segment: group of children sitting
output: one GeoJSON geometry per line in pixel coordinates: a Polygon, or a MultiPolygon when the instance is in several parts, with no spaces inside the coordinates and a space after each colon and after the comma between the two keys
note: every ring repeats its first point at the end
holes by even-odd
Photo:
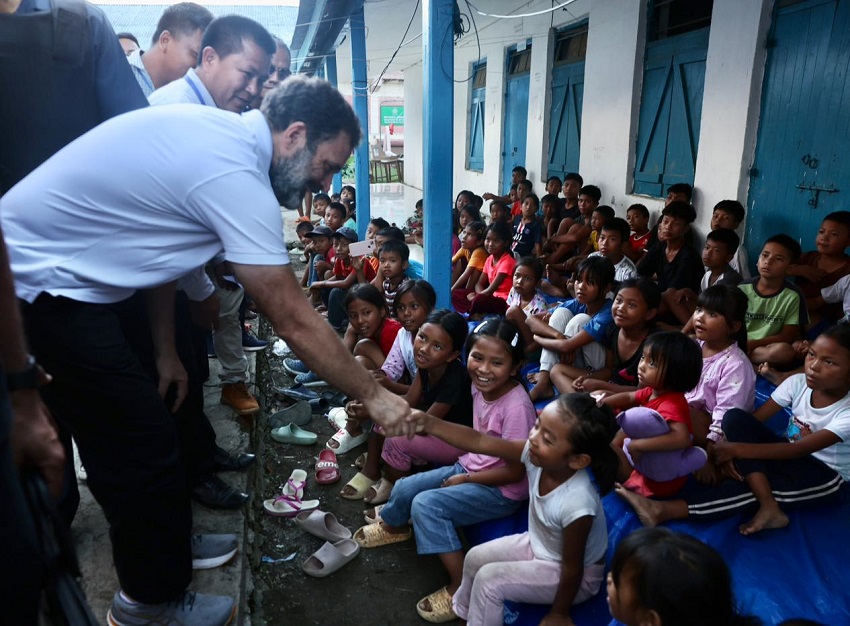
{"type": "MultiPolygon", "coordinates": [[[[568,624],[570,607],[595,595],[602,585],[608,537],[600,496],[615,489],[648,527],[670,519],[713,520],[741,513],[753,516],[739,527],[744,536],[787,525],[786,509],[830,502],[850,475],[850,325],[838,324],[850,307],[850,211],[827,214],[815,240],[817,249],[802,256],[799,243],[781,233],[765,241],[752,278],[736,230],[745,215],[741,204],[730,199],[715,206],[702,255],[694,248],[690,226],[696,218],[689,185],[673,185],[656,228],[650,229],[647,207],[631,205],[624,220],[599,203],[601,191],[576,174],[550,179],[540,201],[519,169],[515,195],[491,199],[489,226],[481,218],[478,196],[462,191],[455,204],[457,250],[452,258],[454,310],[435,310],[436,294],[428,282],[408,278],[408,241],[421,241],[421,206],[403,231],[376,217],[369,226],[375,252],[353,257],[349,248],[358,236],[325,209],[325,223],[300,234],[311,251],[303,285],[316,306],[324,309],[357,358],[385,386],[415,406],[419,433],[414,439],[384,438],[358,401],[350,402],[329,446],[341,454],[367,441],[369,450],[355,462],[360,469],[340,494],[372,504],[354,538],[367,549],[415,538],[419,554],[438,554],[450,583],[417,603],[417,613],[432,623],[461,618],[470,624],[501,624],[504,600],[552,605],[545,624],[568,624]],[[529,499],[529,532],[481,544],[464,556],[456,528],[512,514],[529,499]],[[778,385],[768,401],[754,408],[757,371],[778,385]],[[788,406],[794,415],[780,437],[763,422],[788,406]],[[522,380],[519,368],[539,359],[539,369],[522,380]],[[534,403],[555,397],[538,413],[534,403]]],[[[640,541],[627,539],[617,551],[607,583],[612,614],[625,624],[645,623],[641,616],[654,611],[657,623],[753,624],[734,615],[726,567],[713,550],[668,533],[646,531],[640,541]],[[687,587],[675,607],[653,605],[651,590],[673,574],[687,587]],[[716,595],[685,561],[692,550],[706,570],[716,569],[716,595]],[[645,562],[637,573],[627,565],[638,554],[645,562]]],[[[287,367],[305,385],[318,382],[299,360],[287,359],[287,367]]]]}

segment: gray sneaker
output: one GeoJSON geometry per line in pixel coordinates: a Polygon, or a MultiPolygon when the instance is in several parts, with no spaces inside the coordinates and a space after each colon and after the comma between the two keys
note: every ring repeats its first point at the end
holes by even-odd
{"type": "Polygon", "coordinates": [[[124,599],[119,591],[115,593],[111,607],[108,612],[107,619],[108,626],[144,626],[154,624],[158,626],[225,626],[230,623],[236,612],[235,600],[227,596],[208,595],[187,591],[177,600],[161,604],[153,604],[131,603],[124,599]]]}
{"type": "Polygon", "coordinates": [[[198,570],[215,568],[229,561],[237,553],[237,536],[233,534],[196,534],[191,537],[192,558],[193,569],[198,570]]]}

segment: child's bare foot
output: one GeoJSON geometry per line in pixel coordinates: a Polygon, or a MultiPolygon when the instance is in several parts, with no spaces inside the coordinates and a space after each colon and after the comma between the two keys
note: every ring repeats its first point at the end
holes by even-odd
{"type": "Polygon", "coordinates": [[[628,503],[634,510],[642,524],[647,527],[653,527],[657,525],[661,522],[658,503],[629,490],[619,483],[615,483],[614,491],[628,503]]]}
{"type": "Polygon", "coordinates": [[[411,526],[407,525],[400,527],[391,526],[382,521],[379,522],[382,529],[391,534],[404,534],[410,532],[410,527],[411,526]]]}
{"type": "MultiPolygon", "coordinates": [[[[362,426],[357,422],[349,420],[346,423],[345,429],[350,437],[356,437],[363,434],[362,426]]],[[[334,450],[338,449],[340,447],[340,443],[337,439],[331,438],[327,443],[328,447],[334,450]]]]}
{"type": "Polygon", "coordinates": [[[777,529],[785,527],[789,524],[789,519],[785,513],[777,505],[768,507],[762,506],[751,520],[739,527],[739,531],[742,535],[749,536],[766,529],[777,529]]]}
{"type": "Polygon", "coordinates": [[[771,367],[769,363],[762,363],[757,368],[757,373],[773,384],[778,386],[780,384],[788,377],[789,373],[784,372],[780,372],[771,367]]]}

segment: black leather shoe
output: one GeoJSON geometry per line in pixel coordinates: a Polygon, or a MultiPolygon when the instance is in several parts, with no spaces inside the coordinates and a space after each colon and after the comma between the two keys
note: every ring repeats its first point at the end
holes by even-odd
{"type": "Polygon", "coordinates": [[[230,454],[219,446],[215,446],[213,454],[214,471],[240,471],[244,470],[255,462],[256,458],[255,454],[244,453],[230,454]]]}
{"type": "Polygon", "coordinates": [[[250,496],[246,493],[233,488],[228,485],[217,476],[213,475],[202,480],[192,491],[192,497],[197,501],[209,507],[219,509],[237,509],[247,502],[250,496]]]}

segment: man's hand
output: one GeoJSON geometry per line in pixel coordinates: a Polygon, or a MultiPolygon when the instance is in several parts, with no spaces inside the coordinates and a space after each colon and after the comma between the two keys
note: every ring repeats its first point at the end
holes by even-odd
{"type": "Polygon", "coordinates": [[[400,436],[412,437],[415,432],[415,424],[407,421],[407,419],[411,412],[410,406],[404,398],[388,391],[382,387],[376,386],[376,393],[368,398],[363,398],[363,403],[368,413],[384,430],[387,437],[400,436]]]}
{"type": "Polygon", "coordinates": [[[40,471],[52,495],[57,498],[61,495],[65,460],[65,453],[47,408],[36,390],[21,390],[10,394],[13,421],[10,437],[13,458],[17,468],[34,467],[40,471]]]}
{"type": "Polygon", "coordinates": [[[220,309],[220,300],[217,294],[214,293],[201,302],[189,301],[189,311],[192,322],[197,326],[205,331],[218,329],[220,309]]]}
{"type": "Polygon", "coordinates": [[[239,285],[230,280],[225,277],[227,275],[232,275],[232,270],[230,264],[226,262],[213,265],[213,273],[217,284],[221,288],[227,291],[234,291],[238,289],[239,285]]]}
{"type": "Polygon", "coordinates": [[[187,394],[188,386],[188,374],[174,351],[163,355],[158,355],[156,359],[156,365],[159,378],[158,391],[161,397],[164,398],[173,384],[176,388],[176,393],[174,403],[170,410],[175,413],[182,404],[187,394]]]}

